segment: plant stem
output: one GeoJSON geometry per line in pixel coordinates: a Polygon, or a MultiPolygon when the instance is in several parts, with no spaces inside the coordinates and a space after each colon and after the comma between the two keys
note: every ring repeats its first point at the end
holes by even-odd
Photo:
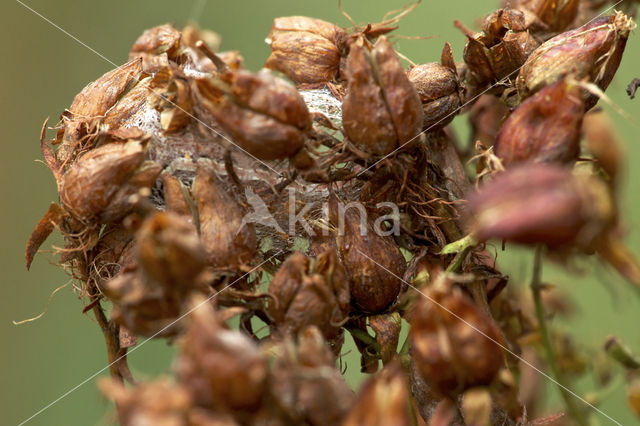
{"type": "Polygon", "coordinates": [[[577,405],[575,397],[566,390],[567,388],[564,378],[558,366],[554,355],[549,330],[546,324],[544,308],[541,294],[542,284],[541,280],[542,262],[542,246],[538,245],[535,251],[533,273],[531,286],[539,332],[546,358],[554,378],[557,383],[568,413],[579,425],[588,425],[584,414],[577,405]]]}

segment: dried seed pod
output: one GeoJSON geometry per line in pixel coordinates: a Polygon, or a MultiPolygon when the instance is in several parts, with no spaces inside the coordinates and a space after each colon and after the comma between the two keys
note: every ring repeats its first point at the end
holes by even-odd
{"type": "Polygon", "coordinates": [[[344,268],[339,261],[335,249],[321,253],[316,258],[310,258],[299,252],[295,252],[285,260],[269,285],[269,292],[276,302],[270,305],[268,310],[269,316],[274,320],[275,330],[282,334],[290,333],[295,335],[307,326],[314,325],[321,330],[325,338],[339,351],[341,343],[341,331],[340,327],[348,315],[350,298],[349,288],[344,268]]]}
{"type": "Polygon", "coordinates": [[[167,60],[175,60],[180,48],[181,32],[168,24],[164,25],[158,26],[145,31],[136,41],[133,45],[129,53],[129,60],[142,58],[143,64],[143,69],[148,73],[156,72],[168,66],[168,61],[163,64],[155,58],[166,53],[167,60]]]}
{"type": "Polygon", "coordinates": [[[322,20],[301,16],[293,16],[276,18],[266,42],[271,46],[271,53],[264,67],[284,73],[296,83],[319,83],[335,81],[338,76],[340,66],[342,45],[347,36],[346,32],[341,28],[331,23],[322,20]]]}
{"type": "Polygon", "coordinates": [[[519,0],[517,1],[508,1],[513,8],[528,13],[533,14],[538,22],[533,23],[537,30],[536,33],[540,32],[543,36],[549,33],[555,33],[568,29],[576,19],[580,6],[580,0],[519,0]]]}
{"type": "Polygon", "coordinates": [[[338,228],[340,234],[336,239],[341,260],[345,268],[350,284],[350,288],[353,304],[364,311],[374,313],[381,312],[396,300],[402,286],[401,278],[406,268],[406,261],[392,237],[378,235],[371,225],[352,208],[347,208],[340,202],[335,194],[331,194],[329,200],[329,218],[332,224],[338,228]]]}
{"type": "Polygon", "coordinates": [[[498,133],[509,112],[508,108],[498,97],[491,95],[482,95],[474,104],[469,113],[469,121],[471,129],[471,135],[469,141],[472,147],[478,140],[486,147],[490,147],[494,145],[498,133]]]}
{"type": "Polygon", "coordinates": [[[270,392],[285,412],[284,418],[293,424],[307,424],[317,426],[325,425],[340,424],[352,405],[354,396],[340,373],[335,367],[335,357],[325,342],[319,329],[312,326],[303,330],[299,336],[299,342],[296,347],[291,339],[286,339],[281,345],[282,350],[273,365],[270,386],[270,392]]]}
{"type": "Polygon", "coordinates": [[[224,328],[217,317],[213,307],[204,298],[193,298],[191,306],[196,307],[189,316],[190,322],[186,332],[180,342],[180,351],[175,366],[176,373],[182,384],[187,388],[195,403],[201,407],[246,415],[259,409],[267,389],[268,364],[256,345],[244,334],[224,328]]]}
{"type": "Polygon", "coordinates": [[[503,349],[494,342],[504,345],[500,331],[492,319],[486,314],[467,296],[460,290],[446,283],[443,289],[432,289],[429,293],[431,300],[418,297],[416,305],[411,314],[411,327],[410,331],[411,345],[410,351],[418,371],[434,392],[441,396],[453,398],[471,387],[487,385],[491,383],[504,362],[503,349]]]}
{"type": "Polygon", "coordinates": [[[379,373],[368,380],[359,391],[358,398],[344,422],[343,426],[374,425],[382,426],[386,425],[409,426],[413,424],[410,414],[410,398],[408,390],[408,380],[402,367],[397,361],[386,367],[379,373]]]}
{"type": "Polygon", "coordinates": [[[187,413],[191,404],[191,398],[184,387],[174,384],[166,377],[156,381],[142,383],[138,386],[128,389],[121,383],[113,379],[101,379],[98,383],[101,392],[113,400],[118,408],[119,420],[122,426],[152,425],[171,426],[187,426],[187,413]]]}
{"type": "Polygon", "coordinates": [[[496,82],[504,78],[514,78],[513,73],[520,67],[539,44],[529,33],[526,28],[525,16],[519,11],[511,9],[500,9],[487,17],[482,25],[483,33],[474,33],[464,30],[468,40],[463,56],[468,68],[469,78],[477,93],[485,86],[496,82]]]}
{"type": "MultiPolygon", "coordinates": [[[[569,74],[578,80],[586,78],[605,91],[617,71],[630,31],[636,27],[634,21],[620,11],[613,15],[596,19],[589,23],[576,29],[562,33],[549,40],[535,50],[523,65],[516,82],[520,96],[525,98],[569,74]]],[[[586,103],[586,109],[591,108],[597,101],[597,96],[591,95],[586,103]]]]}
{"type": "Polygon", "coordinates": [[[423,129],[433,131],[443,128],[452,121],[463,102],[464,89],[459,80],[452,54],[450,45],[446,42],[442,55],[442,63],[430,63],[418,65],[411,68],[407,74],[408,78],[416,88],[423,105],[423,129]]]}
{"type": "Polygon", "coordinates": [[[494,147],[495,154],[501,159],[504,166],[522,162],[550,162],[573,163],[579,155],[580,149],[581,130],[584,113],[584,103],[580,87],[562,80],[546,87],[522,103],[506,120],[497,136],[494,147]]]}
{"type": "Polygon", "coordinates": [[[143,188],[149,188],[155,181],[162,168],[152,162],[145,162],[145,149],[142,143],[138,141],[130,141],[125,143],[111,143],[97,148],[84,155],[68,169],[59,182],[60,199],[64,208],[77,219],[84,222],[93,221],[104,223],[121,218],[130,211],[129,196],[136,193],[143,188]]]}
{"type": "Polygon", "coordinates": [[[114,304],[111,319],[124,326],[135,334],[143,336],[163,337],[176,335],[180,331],[178,326],[172,326],[181,313],[183,294],[177,294],[167,291],[165,287],[153,280],[142,270],[134,265],[123,269],[112,279],[100,285],[101,292],[114,304]]]}
{"type": "Polygon", "coordinates": [[[226,192],[212,168],[204,161],[199,161],[193,191],[198,210],[201,240],[206,250],[209,264],[216,267],[234,269],[240,266],[248,264],[252,259],[257,246],[254,224],[243,222],[243,211],[233,196],[226,192]]]}
{"type": "Polygon", "coordinates": [[[590,247],[597,238],[610,229],[615,219],[615,206],[605,185],[597,178],[581,175],[574,176],[571,171],[559,166],[548,164],[523,164],[511,168],[488,183],[478,192],[469,196],[469,207],[473,217],[471,229],[477,239],[483,241],[493,238],[502,239],[525,244],[543,243],[551,247],[557,247],[573,245],[584,248],[590,247]]]}
{"type": "Polygon", "coordinates": [[[205,251],[194,226],[178,215],[168,212],[158,212],[145,220],[136,236],[138,256],[141,265],[148,275],[168,288],[192,288],[196,277],[202,271],[206,264],[206,256],[205,251]]]}
{"type": "Polygon", "coordinates": [[[408,79],[396,54],[387,38],[382,35],[372,48],[362,36],[352,44],[346,63],[347,93],[343,100],[342,111],[343,126],[348,137],[357,148],[372,155],[384,155],[407,143],[419,134],[423,123],[422,103],[414,86],[408,79]]]}
{"type": "Polygon", "coordinates": [[[232,82],[229,88],[219,81],[197,80],[201,104],[209,111],[216,121],[240,147],[261,160],[272,160],[290,157],[296,154],[304,144],[305,132],[311,128],[311,118],[303,98],[292,85],[265,70],[257,73],[242,70],[229,73],[226,77],[232,82]]]}

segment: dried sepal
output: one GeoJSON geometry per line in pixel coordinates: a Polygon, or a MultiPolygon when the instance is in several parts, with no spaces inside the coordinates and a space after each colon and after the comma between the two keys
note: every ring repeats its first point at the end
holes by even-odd
{"type": "Polygon", "coordinates": [[[26,246],[25,255],[26,267],[29,269],[37,252],[40,247],[57,226],[61,224],[66,215],[63,209],[56,203],[52,202],[44,216],[37,224],[29,238],[26,246]]]}
{"type": "Polygon", "coordinates": [[[375,333],[375,338],[380,350],[380,358],[385,366],[387,364],[396,358],[399,339],[402,324],[400,315],[396,312],[391,314],[370,316],[369,319],[369,325],[375,333]]]}

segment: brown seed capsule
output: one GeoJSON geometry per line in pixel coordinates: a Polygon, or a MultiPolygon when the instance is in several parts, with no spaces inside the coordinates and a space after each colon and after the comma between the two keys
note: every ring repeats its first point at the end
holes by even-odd
{"type": "Polygon", "coordinates": [[[526,14],[531,14],[535,17],[529,28],[535,31],[536,34],[548,38],[547,34],[551,34],[568,29],[576,19],[580,6],[580,0],[565,0],[561,1],[555,0],[518,0],[514,1],[505,1],[505,3],[509,3],[512,8],[519,10],[526,14]]]}
{"type": "Polygon", "coordinates": [[[346,63],[347,93],[343,101],[342,110],[343,126],[350,140],[358,149],[373,155],[384,155],[407,143],[419,134],[423,123],[422,103],[414,86],[408,79],[396,54],[387,38],[382,35],[372,48],[362,36],[352,44],[346,63]]]}
{"type": "MultiPolygon", "coordinates": [[[[613,15],[596,19],[581,27],[561,34],[547,41],[533,52],[521,69],[517,79],[518,92],[522,98],[527,97],[567,75],[571,75],[578,80],[586,78],[591,82],[596,84],[605,91],[617,71],[630,31],[635,28],[634,21],[620,11],[613,15]]],[[[597,101],[597,96],[591,95],[586,104],[586,109],[591,108],[597,101]]]]}
{"type": "Polygon", "coordinates": [[[507,77],[511,78],[515,77],[514,72],[520,67],[539,44],[526,30],[525,16],[519,11],[511,9],[500,9],[487,17],[482,25],[483,33],[472,33],[465,30],[468,40],[463,56],[470,75],[470,79],[478,92],[487,85],[507,77]]]}
{"type": "Polygon", "coordinates": [[[574,176],[571,171],[556,165],[535,163],[515,166],[497,177],[469,197],[469,208],[472,214],[471,230],[478,240],[483,241],[494,238],[526,244],[543,243],[551,247],[574,245],[585,248],[591,246],[594,240],[611,227],[615,217],[615,207],[606,187],[598,178],[580,175],[574,176]]]}
{"type": "Polygon", "coordinates": [[[546,87],[522,103],[506,120],[497,136],[494,147],[495,154],[501,159],[504,166],[522,162],[552,162],[571,163],[575,161],[579,155],[584,103],[580,88],[562,80],[546,87]]]}
{"type": "Polygon", "coordinates": [[[276,18],[267,40],[271,48],[271,53],[264,67],[284,73],[296,83],[318,83],[336,81],[339,72],[341,56],[341,45],[347,36],[346,32],[341,28],[331,23],[322,20],[300,16],[276,18]]]}
{"type": "Polygon", "coordinates": [[[152,162],[144,162],[145,150],[140,141],[130,141],[125,143],[112,143],[102,146],[90,151],[73,164],[62,177],[59,183],[60,199],[65,209],[77,219],[83,221],[97,221],[101,223],[105,223],[121,218],[129,212],[132,206],[128,198],[143,188],[149,188],[155,181],[161,171],[161,167],[152,162]]]}
{"type": "Polygon", "coordinates": [[[509,112],[508,108],[500,99],[495,96],[486,94],[480,97],[474,104],[469,113],[469,121],[471,129],[471,133],[469,141],[472,147],[478,140],[487,148],[494,145],[497,135],[501,127],[509,112]]]}
{"type": "Polygon", "coordinates": [[[240,147],[262,160],[271,160],[291,157],[302,148],[305,138],[305,132],[311,128],[311,119],[304,100],[294,87],[285,81],[272,75],[268,70],[255,73],[241,70],[227,74],[232,83],[228,88],[217,82],[202,80],[197,81],[201,102],[223,129],[240,147]]]}
{"type": "Polygon", "coordinates": [[[181,382],[188,390],[197,405],[226,412],[251,413],[259,409],[266,391],[268,371],[268,365],[258,348],[249,338],[240,332],[227,329],[220,323],[212,306],[204,298],[193,298],[191,306],[196,307],[189,316],[190,323],[180,345],[180,352],[174,368],[181,382]]]}
{"type": "Polygon", "coordinates": [[[337,238],[338,248],[340,256],[350,282],[350,287],[353,304],[364,311],[374,313],[381,312],[396,300],[402,286],[402,281],[397,277],[402,277],[406,268],[406,262],[400,250],[392,237],[378,235],[372,226],[352,208],[346,208],[333,193],[329,200],[329,218],[332,224],[338,228],[341,234],[337,238]]]}
{"type": "Polygon", "coordinates": [[[447,42],[443,51],[442,64],[432,63],[417,65],[411,68],[407,74],[409,80],[413,83],[417,90],[423,105],[423,129],[433,131],[443,128],[452,121],[463,102],[463,95],[464,89],[460,83],[453,59],[450,46],[447,42]]]}
{"type": "Polygon", "coordinates": [[[286,413],[282,417],[288,420],[286,424],[330,425],[340,424],[352,405],[354,396],[340,373],[335,367],[335,357],[324,340],[321,331],[314,326],[305,328],[298,336],[299,345],[295,346],[292,339],[285,339],[281,345],[280,354],[274,362],[272,370],[272,379],[270,383],[270,393],[286,413]]]}
{"type": "Polygon", "coordinates": [[[411,315],[411,353],[418,371],[434,392],[442,396],[454,398],[465,390],[475,386],[481,386],[490,384],[503,364],[503,349],[494,342],[504,345],[500,332],[494,321],[481,310],[470,298],[454,287],[447,285],[445,289],[434,289],[428,294],[432,300],[423,297],[419,298],[411,315]]]}
{"type": "Polygon", "coordinates": [[[348,314],[350,298],[348,282],[343,268],[334,249],[320,254],[314,258],[310,258],[299,252],[295,252],[285,260],[269,285],[269,291],[275,302],[269,306],[268,313],[273,320],[276,330],[282,334],[290,333],[295,335],[304,328],[310,325],[315,325],[321,330],[325,338],[339,349],[341,331],[340,327],[348,314]]]}
{"type": "Polygon", "coordinates": [[[119,419],[122,426],[150,425],[175,426],[187,426],[187,413],[191,404],[190,396],[184,387],[173,383],[167,378],[149,382],[144,382],[135,387],[128,389],[121,383],[113,379],[103,379],[98,382],[100,391],[114,401],[118,409],[119,419]]]}
{"type": "Polygon", "coordinates": [[[140,58],[143,60],[143,69],[148,73],[155,72],[165,67],[158,67],[159,62],[155,59],[159,56],[165,54],[168,59],[175,60],[180,48],[181,33],[169,24],[165,24],[150,29],[144,32],[136,41],[132,47],[129,56],[129,60],[140,58]]]}
{"type": "Polygon", "coordinates": [[[194,280],[206,265],[206,256],[205,251],[194,226],[178,215],[168,212],[158,212],[145,220],[136,236],[138,256],[141,265],[149,276],[169,288],[192,288],[194,280]]]}
{"type": "Polygon", "coordinates": [[[386,425],[409,426],[413,424],[410,414],[410,396],[408,390],[408,380],[402,367],[397,361],[386,367],[379,373],[368,380],[359,391],[358,397],[349,414],[342,425],[346,426],[373,425],[386,425]]]}
{"type": "Polygon", "coordinates": [[[217,267],[234,269],[240,266],[248,264],[252,259],[257,246],[254,224],[244,222],[242,210],[233,196],[227,193],[212,168],[205,161],[199,161],[193,189],[194,196],[198,209],[201,240],[206,250],[209,264],[217,267]]]}

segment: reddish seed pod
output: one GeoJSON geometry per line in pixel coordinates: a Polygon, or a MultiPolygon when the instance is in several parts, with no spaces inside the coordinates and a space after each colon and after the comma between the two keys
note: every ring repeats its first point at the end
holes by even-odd
{"type": "Polygon", "coordinates": [[[304,328],[311,325],[317,326],[322,332],[325,339],[334,344],[338,350],[340,346],[341,326],[349,312],[350,304],[349,287],[344,268],[339,262],[335,249],[321,253],[316,258],[310,258],[299,252],[295,252],[285,260],[269,285],[269,294],[273,296],[274,302],[269,305],[268,313],[274,322],[274,330],[283,335],[290,333],[295,336],[304,328]]]}
{"type": "Polygon", "coordinates": [[[216,267],[233,269],[249,263],[253,257],[257,244],[254,224],[242,222],[244,215],[236,200],[226,192],[212,168],[204,161],[199,161],[193,189],[194,196],[198,210],[201,240],[206,250],[209,264],[216,267]]]}
{"type": "Polygon", "coordinates": [[[227,329],[220,322],[212,306],[203,298],[193,298],[190,306],[195,307],[189,316],[190,322],[180,344],[180,352],[174,368],[180,381],[188,390],[197,405],[225,412],[250,413],[259,409],[266,390],[268,371],[268,365],[256,345],[245,335],[240,332],[227,329]]]}
{"type": "Polygon", "coordinates": [[[436,394],[441,396],[454,398],[468,388],[490,384],[502,366],[504,357],[503,350],[497,343],[504,345],[499,329],[492,319],[487,315],[467,296],[458,289],[448,285],[446,289],[433,289],[429,294],[431,300],[424,298],[418,298],[410,320],[411,353],[418,372],[436,394]]]}
{"type": "Polygon", "coordinates": [[[469,77],[477,91],[488,84],[494,83],[506,77],[515,78],[514,72],[520,67],[539,44],[529,33],[526,29],[525,16],[519,11],[511,9],[500,9],[487,17],[482,25],[483,33],[466,33],[468,40],[463,56],[468,68],[469,77]]]}
{"type": "Polygon", "coordinates": [[[359,149],[373,155],[384,155],[407,143],[419,134],[423,123],[422,103],[414,86],[408,79],[396,54],[387,38],[382,35],[373,47],[362,37],[352,44],[346,63],[347,91],[342,107],[344,129],[351,142],[359,149]]]}
{"type": "Polygon", "coordinates": [[[129,201],[129,197],[143,188],[149,188],[155,181],[161,171],[161,167],[152,162],[145,162],[145,149],[140,141],[131,141],[124,143],[111,143],[97,148],[84,155],[66,171],[59,183],[60,198],[64,208],[77,219],[84,222],[93,221],[104,223],[121,218],[129,212],[132,206],[129,201]]]}
{"type": "Polygon", "coordinates": [[[344,234],[337,237],[338,248],[340,256],[350,282],[350,287],[353,304],[363,311],[374,313],[381,312],[396,300],[402,286],[402,280],[397,277],[402,277],[406,268],[406,262],[400,250],[392,237],[378,235],[370,224],[361,220],[360,214],[352,208],[345,208],[333,193],[329,200],[329,217],[332,224],[340,229],[344,229],[344,234]]]}
{"type": "Polygon", "coordinates": [[[479,140],[485,147],[490,147],[494,145],[497,136],[501,128],[503,123],[509,114],[509,110],[505,103],[495,96],[486,94],[481,96],[474,104],[469,112],[469,121],[471,129],[470,144],[473,145],[479,140]]]}
{"type": "Polygon", "coordinates": [[[231,81],[230,86],[224,88],[221,82],[214,83],[207,80],[197,80],[198,88],[201,94],[200,100],[202,104],[229,136],[242,148],[260,160],[272,160],[290,157],[296,154],[303,146],[306,132],[311,128],[311,118],[303,98],[292,85],[266,71],[255,73],[241,70],[229,73],[226,77],[231,81]]]}
{"type": "Polygon", "coordinates": [[[414,84],[423,105],[423,129],[434,131],[444,127],[452,121],[463,102],[464,89],[459,79],[449,44],[447,42],[443,51],[442,63],[430,63],[413,66],[407,73],[408,79],[414,84]]]}
{"type": "Polygon", "coordinates": [[[192,287],[194,280],[206,265],[206,256],[205,251],[194,226],[182,217],[170,212],[159,212],[144,221],[136,237],[139,262],[150,277],[170,288],[180,287],[187,288],[192,287]]]}
{"type": "Polygon", "coordinates": [[[346,32],[341,28],[331,23],[322,20],[301,16],[293,16],[276,18],[267,40],[271,48],[271,53],[264,67],[282,72],[296,83],[319,83],[335,81],[338,76],[341,59],[341,45],[347,36],[346,32]]]}
{"type": "MultiPolygon", "coordinates": [[[[636,27],[632,19],[620,11],[613,15],[596,19],[589,23],[576,29],[562,33],[549,40],[535,50],[527,60],[520,71],[516,82],[520,97],[527,97],[567,75],[571,75],[578,80],[586,78],[597,85],[603,90],[607,88],[616,72],[622,57],[630,31],[636,27]]],[[[592,94],[586,103],[586,109],[590,109],[597,101],[597,97],[592,94]]]]}
{"type": "Polygon", "coordinates": [[[358,397],[343,424],[345,426],[374,425],[386,425],[409,426],[413,424],[410,414],[410,397],[408,389],[408,380],[401,365],[397,361],[385,367],[382,371],[371,378],[361,387],[358,397]]]}
{"type": "Polygon", "coordinates": [[[572,245],[588,249],[597,238],[610,229],[615,219],[615,207],[605,184],[594,176],[574,175],[569,170],[559,165],[532,163],[515,166],[495,178],[469,197],[469,208],[472,217],[470,225],[471,231],[478,240],[499,239],[525,244],[543,243],[550,247],[563,247],[572,245]]]}
{"type": "Polygon", "coordinates": [[[496,139],[494,147],[495,153],[502,161],[504,166],[522,162],[553,162],[570,163],[575,161],[579,155],[582,123],[584,112],[584,103],[580,87],[562,80],[546,87],[536,94],[522,103],[509,117],[503,125],[496,139]]]}

